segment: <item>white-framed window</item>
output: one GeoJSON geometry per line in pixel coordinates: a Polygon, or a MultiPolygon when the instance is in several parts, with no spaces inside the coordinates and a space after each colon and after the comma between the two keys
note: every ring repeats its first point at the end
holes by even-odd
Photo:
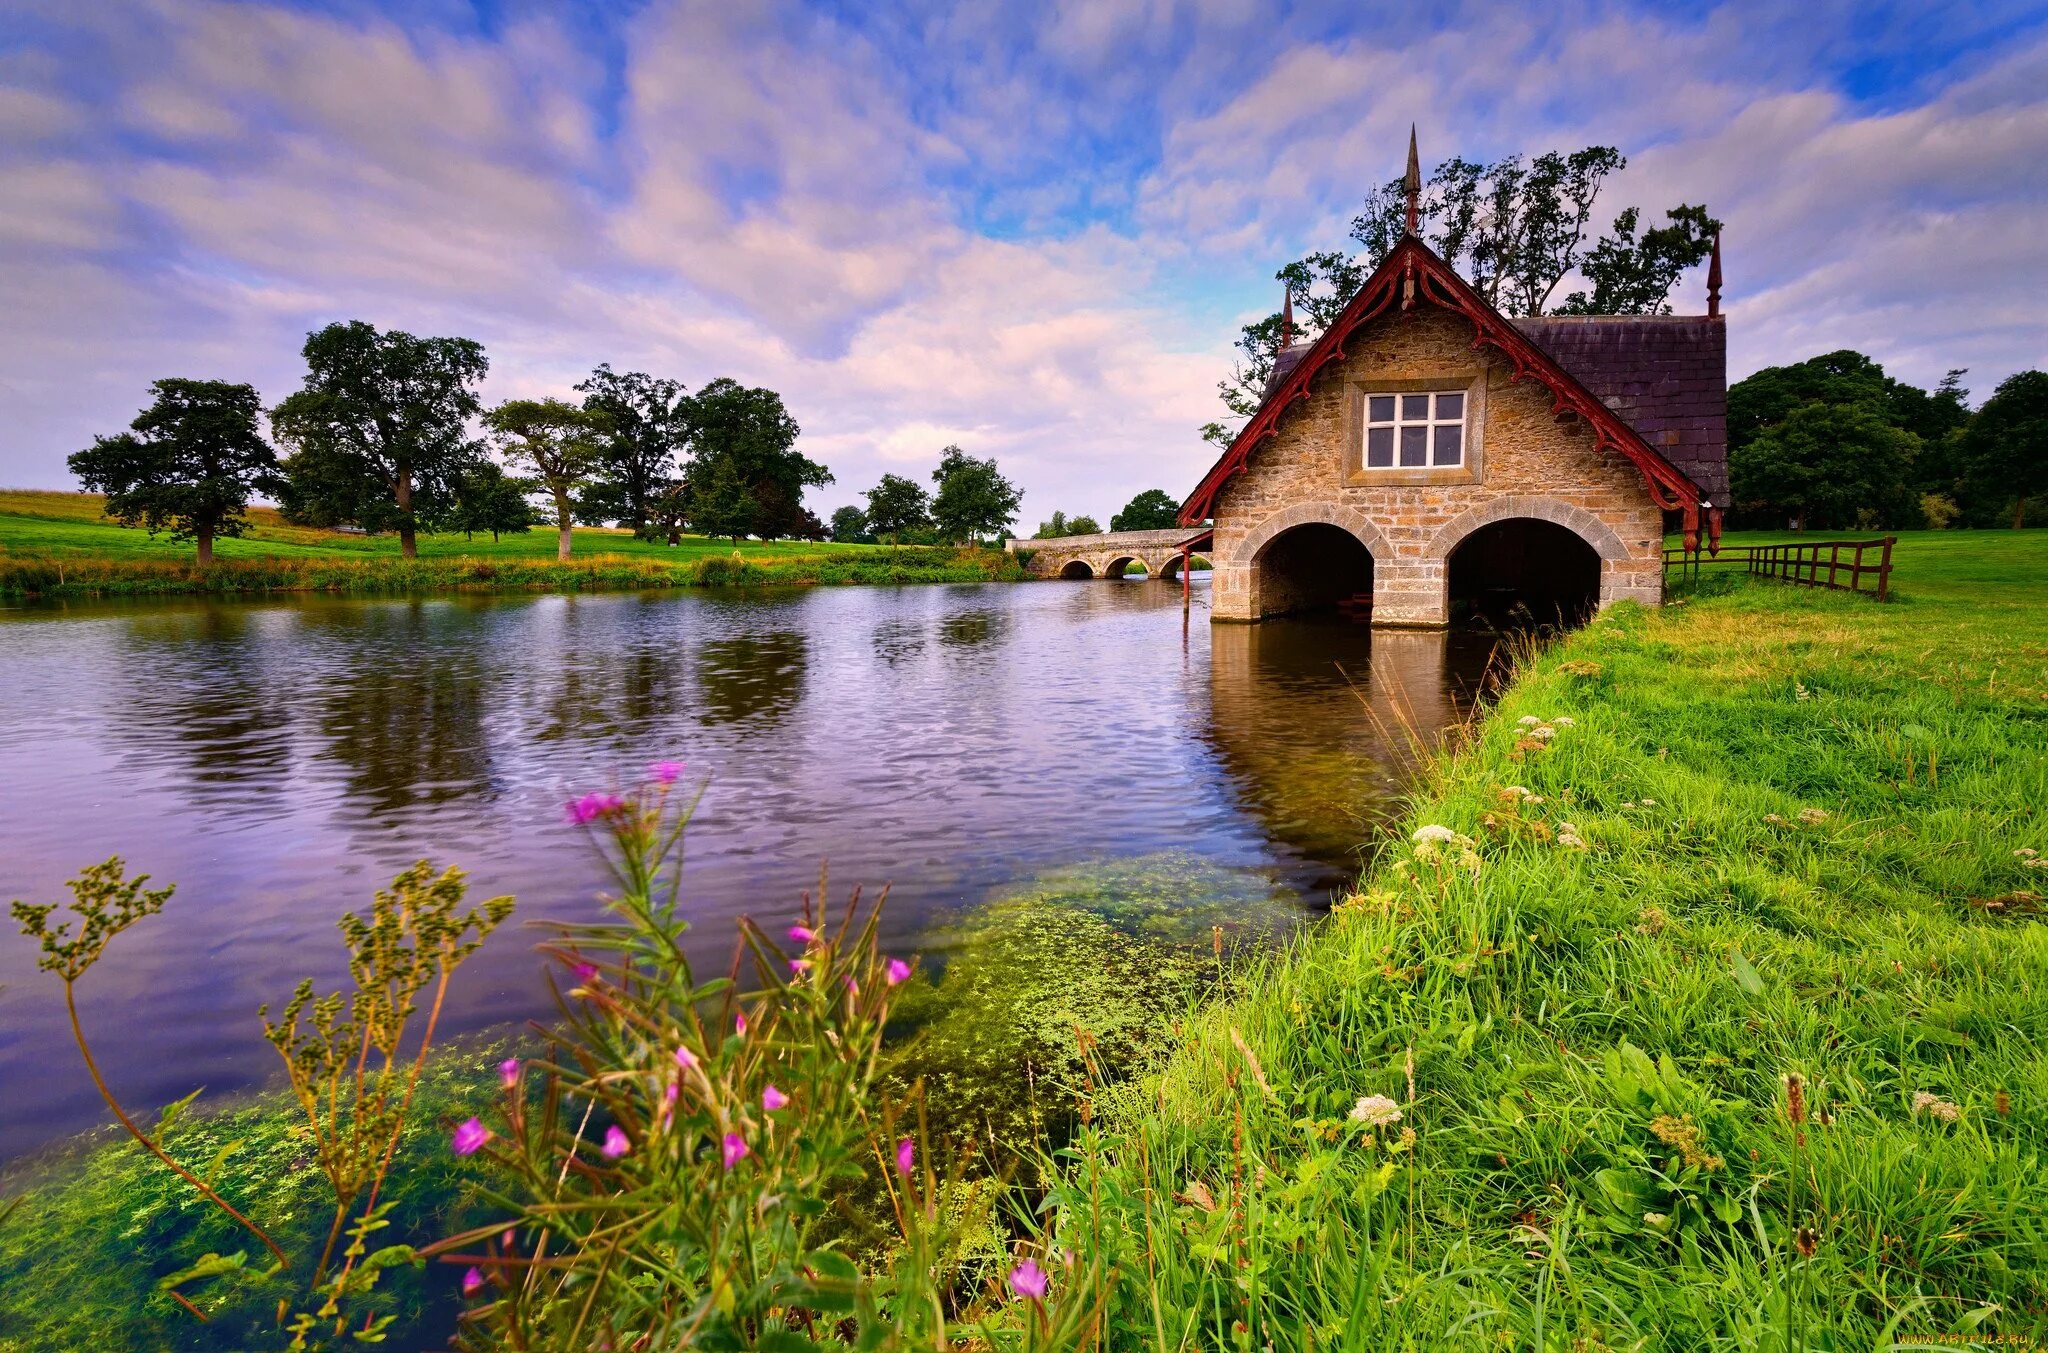
{"type": "Polygon", "coordinates": [[[1386,469],[1417,469],[1457,467],[1464,465],[1466,394],[1465,390],[1407,393],[1368,393],[1365,397],[1364,449],[1363,464],[1367,471],[1386,469]]]}

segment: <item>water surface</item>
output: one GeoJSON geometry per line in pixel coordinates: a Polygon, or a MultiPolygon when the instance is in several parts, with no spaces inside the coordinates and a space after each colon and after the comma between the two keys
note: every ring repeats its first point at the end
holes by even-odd
{"type": "MultiPolygon", "coordinates": [[[[215,1094],[261,1082],[274,1064],[252,1012],[309,974],[330,988],[344,975],[335,919],[420,856],[470,870],[480,895],[513,892],[522,917],[589,917],[600,869],[561,811],[564,799],[668,756],[710,785],[690,836],[686,888],[700,962],[723,967],[739,914],[785,914],[828,860],[834,885],[893,883],[890,945],[915,950],[962,910],[1049,872],[1154,859],[1206,881],[1188,907],[1309,916],[1354,872],[1373,817],[1402,785],[1404,726],[1435,731],[1464,710],[1490,651],[1483,640],[1380,633],[1335,620],[1210,627],[1202,583],[1185,613],[1178,586],[1097,582],[607,595],[110,603],[0,611],[0,899],[56,900],[80,866],[113,854],[179,890],[163,914],[121,937],[79,989],[86,1022],[109,1080],[131,1105],[163,1104],[202,1084],[215,1094]]],[[[76,1064],[57,987],[10,925],[0,940],[0,1159],[97,1124],[105,1113],[76,1064]]],[[[527,937],[505,930],[460,973],[447,1025],[457,1032],[545,1014],[548,1000],[527,937]]]]}

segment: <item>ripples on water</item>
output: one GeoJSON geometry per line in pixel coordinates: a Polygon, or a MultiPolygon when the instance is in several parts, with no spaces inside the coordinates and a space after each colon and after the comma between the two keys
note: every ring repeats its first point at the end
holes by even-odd
{"type": "MultiPolygon", "coordinates": [[[[733,593],[171,602],[0,611],[0,898],[55,900],[80,865],[115,854],[179,890],[164,915],[119,938],[79,992],[107,1076],[131,1104],[164,1103],[203,1083],[216,1093],[253,1083],[272,1068],[252,1012],[307,974],[332,987],[345,975],[334,921],[416,857],[463,866],[479,893],[514,892],[523,918],[591,916],[600,875],[582,838],[560,816],[564,798],[667,755],[711,780],[690,839],[686,876],[700,964],[725,965],[737,915],[786,912],[829,860],[834,885],[893,883],[890,942],[909,950],[960,911],[1051,870],[1155,856],[1195,863],[1226,898],[1287,896],[1305,915],[1358,867],[1357,852],[1402,775],[1381,727],[1439,728],[1462,712],[1490,651],[1484,640],[1369,632],[1339,620],[1210,627],[1200,583],[1189,615],[1172,585],[1103,582],[733,593]]],[[[0,938],[0,1157],[98,1123],[104,1111],[78,1071],[56,988],[11,926],[0,938]]],[[[522,936],[506,931],[462,970],[448,1023],[451,1033],[544,1013],[546,992],[522,936]]]]}

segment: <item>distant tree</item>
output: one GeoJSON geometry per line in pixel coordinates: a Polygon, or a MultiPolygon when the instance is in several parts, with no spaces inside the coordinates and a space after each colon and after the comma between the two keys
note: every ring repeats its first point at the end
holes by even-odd
{"type": "Polygon", "coordinates": [[[152,383],[153,403],[133,420],[129,432],[96,438],[92,447],[69,456],[68,465],[88,489],[107,494],[106,514],[129,526],[141,524],[153,535],[168,527],[175,541],[194,540],[198,564],[212,564],[215,538],[241,536],[246,528],[245,509],[252,494],[278,492],[282,485],[277,456],[258,431],[259,397],[251,385],[167,377],[152,383]]]}
{"type": "Polygon", "coordinates": [[[1067,523],[1069,535],[1092,535],[1102,533],[1102,527],[1096,519],[1085,513],[1069,519],[1067,523]]]}
{"type": "Polygon", "coordinates": [[[680,544],[683,529],[690,521],[691,494],[688,481],[678,478],[660,487],[648,504],[648,519],[644,534],[646,539],[663,538],[670,547],[680,544]]]}
{"type": "Polygon", "coordinates": [[[526,496],[531,487],[526,481],[506,473],[503,467],[491,461],[483,461],[458,480],[455,491],[456,502],[448,521],[450,527],[464,532],[466,538],[472,538],[475,532],[488,531],[495,543],[503,533],[526,534],[539,519],[526,496]]]}
{"type": "Polygon", "coordinates": [[[2023,527],[2028,498],[2048,495],[2048,372],[2029,370],[2007,377],[1971,419],[1960,439],[1967,479],[1977,497],[1998,500],[2010,495],[2012,529],[2023,527]]]}
{"type": "Polygon", "coordinates": [[[604,452],[577,504],[578,518],[590,524],[610,523],[625,526],[641,536],[649,536],[652,501],[679,477],[679,460],[689,443],[689,418],[684,385],[638,372],[616,373],[602,363],[575,389],[584,394],[583,409],[605,416],[604,452]]]}
{"type": "Polygon", "coordinates": [[[571,559],[575,500],[604,462],[609,415],[555,398],[508,400],[493,409],[484,417],[508,463],[529,471],[537,491],[548,494],[553,500],[558,534],[558,561],[571,559]]]}
{"type": "Polygon", "coordinates": [[[885,472],[877,485],[864,495],[868,504],[866,513],[869,531],[876,539],[901,544],[908,535],[931,527],[930,498],[921,485],[905,477],[885,472]]]}
{"type": "MultiPolygon", "coordinates": [[[[1665,213],[1670,224],[1637,234],[1642,213],[1631,206],[1616,217],[1610,232],[1587,250],[1584,237],[1606,177],[1626,167],[1627,160],[1612,146],[1590,146],[1568,154],[1551,151],[1527,161],[1515,154],[1490,164],[1453,157],[1440,165],[1425,185],[1421,200],[1424,239],[1493,305],[1507,313],[1541,315],[1564,278],[1579,270],[1594,289],[1573,293],[1557,308],[1576,313],[1651,313],[1663,310],[1670,290],[1684,269],[1706,259],[1719,224],[1701,207],[1682,204],[1665,213]]],[[[1371,190],[1350,228],[1351,249],[1318,251],[1285,266],[1276,273],[1295,303],[1304,336],[1330,325],[1406,232],[1404,180],[1395,178],[1371,190]]],[[[1203,426],[1204,439],[1225,445],[1260,404],[1279,344],[1282,316],[1278,310],[1243,327],[1237,345],[1241,356],[1218,390],[1230,417],[1203,426]]]]}
{"type": "Polygon", "coordinates": [[[790,496],[782,486],[770,483],[756,487],[753,533],[765,540],[789,538],[812,540],[824,539],[828,533],[822,522],[799,501],[790,496]]]}
{"type": "Polygon", "coordinates": [[[481,458],[479,442],[470,435],[470,422],[481,412],[476,391],[489,366],[480,343],[460,338],[421,338],[399,331],[380,332],[364,321],[334,323],[310,335],[303,349],[308,368],[305,385],[271,411],[273,432],[294,451],[283,464],[287,479],[279,497],[289,519],[320,526],[352,521],[369,530],[397,530],[404,558],[417,558],[416,535],[453,506],[455,485],[481,458]]]}
{"type": "Polygon", "coordinates": [[[940,463],[932,477],[939,488],[932,501],[932,519],[943,539],[965,543],[984,536],[1000,535],[1014,519],[1022,495],[999,471],[995,460],[970,457],[959,447],[950,445],[942,450],[940,463]]]}
{"type": "Polygon", "coordinates": [[[1731,451],[1745,446],[1769,427],[1785,420],[1794,410],[1813,403],[1841,406],[1871,406],[1889,413],[1892,382],[1878,363],[1858,351],[1840,350],[1790,365],[1763,368],[1731,386],[1728,395],[1728,438],[1731,451]]]}
{"type": "Polygon", "coordinates": [[[838,509],[833,513],[830,524],[831,538],[838,543],[868,543],[872,541],[867,515],[858,506],[848,505],[838,509]]]}
{"type": "Polygon", "coordinates": [[[1865,519],[1897,520],[1915,510],[1907,479],[1919,439],[1889,422],[1880,404],[1833,405],[1815,402],[1798,407],[1731,454],[1730,472],[1736,506],[1747,512],[1773,514],[1790,520],[1793,529],[1803,531],[1811,524],[1829,527],[1860,525],[1865,519]]]}
{"type": "Polygon", "coordinates": [[[1034,535],[1033,539],[1056,539],[1072,534],[1067,517],[1063,511],[1055,510],[1049,519],[1041,523],[1034,535]]]}
{"type": "Polygon", "coordinates": [[[764,529],[775,530],[791,519],[789,504],[800,504],[804,488],[833,483],[831,472],[794,449],[800,430],[774,390],[746,387],[728,378],[718,378],[684,400],[689,425],[691,522],[708,535],[742,536],[764,529]]]}
{"type": "Polygon", "coordinates": [[[1171,529],[1178,524],[1179,502],[1161,489],[1151,489],[1139,493],[1118,513],[1112,517],[1110,528],[1112,532],[1171,529]]]}

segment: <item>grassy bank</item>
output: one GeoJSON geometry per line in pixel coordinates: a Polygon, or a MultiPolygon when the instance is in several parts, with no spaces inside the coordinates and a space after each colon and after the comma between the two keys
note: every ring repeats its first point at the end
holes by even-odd
{"type": "Polygon", "coordinates": [[[216,543],[217,563],[203,570],[194,563],[191,545],[116,524],[100,517],[101,499],[92,495],[0,490],[0,597],[50,597],[270,591],[410,592],[454,590],[576,590],[738,585],[1007,581],[1022,576],[1012,558],[987,551],[685,538],[678,546],[635,539],[628,531],[579,527],[570,563],[555,561],[556,535],[550,530],[502,537],[423,536],[417,560],[402,559],[396,537],[369,537],[291,526],[270,509],[253,509],[249,535],[216,543]]]}
{"type": "Polygon", "coordinates": [[[1947,1348],[2048,1326],[2048,1192],[2039,1161],[2048,1132],[2048,867],[2048,632],[2048,533],[1916,536],[1901,547],[1898,604],[1728,579],[1665,611],[1619,610],[1531,663],[1493,715],[1417,794],[1404,846],[1330,920],[1257,975],[1249,994],[1195,1016],[1166,1072],[1112,1095],[1076,1187],[1105,1198],[1123,1275],[1116,1341],[1153,1348],[1883,1348],[1939,1335],[1947,1348]]]}

